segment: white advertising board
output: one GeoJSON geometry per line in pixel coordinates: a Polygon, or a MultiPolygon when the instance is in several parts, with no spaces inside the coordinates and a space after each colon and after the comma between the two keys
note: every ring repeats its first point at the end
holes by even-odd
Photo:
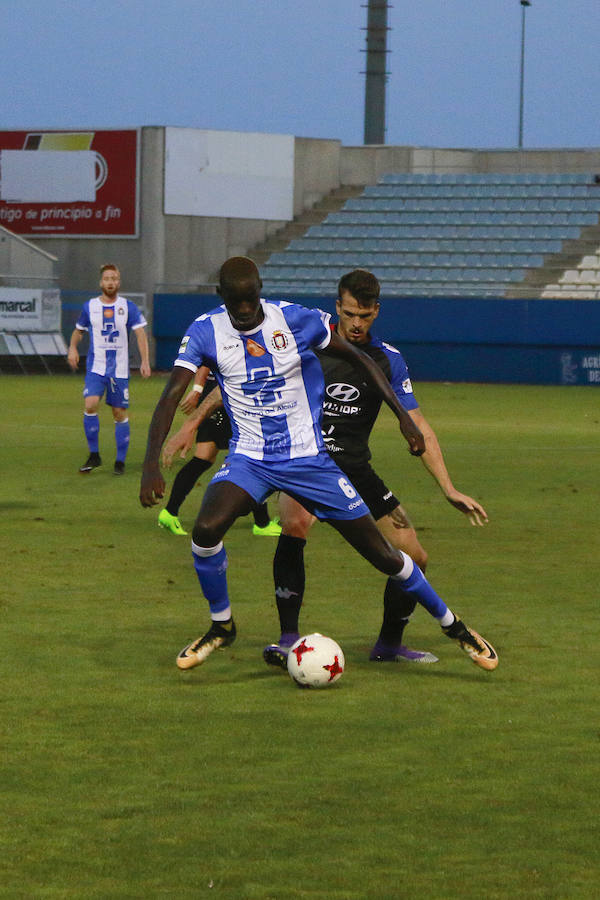
{"type": "Polygon", "coordinates": [[[61,152],[54,151],[0,150],[0,199],[8,203],[67,203],[85,201],[96,202],[96,153],[89,151],[61,152]]]}
{"type": "Polygon", "coordinates": [[[293,219],[294,159],[294,137],[290,135],[214,131],[183,128],[165,128],[165,214],[212,217],[289,221],[293,219]]]}
{"type": "Polygon", "coordinates": [[[56,289],[33,289],[0,287],[0,331],[15,332],[27,331],[40,332],[60,331],[61,325],[61,304],[60,291],[56,289]]]}

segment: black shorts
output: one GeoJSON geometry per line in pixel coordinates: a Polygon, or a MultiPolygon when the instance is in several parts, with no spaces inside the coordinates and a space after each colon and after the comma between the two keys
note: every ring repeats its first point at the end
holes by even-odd
{"type": "Polygon", "coordinates": [[[230,440],[232,436],[232,431],[230,421],[226,413],[223,409],[218,409],[207,419],[202,422],[197,429],[196,438],[196,443],[214,442],[219,450],[224,450],[228,449],[230,440]]]}
{"type": "Polygon", "coordinates": [[[375,520],[377,520],[390,513],[399,505],[399,501],[389,489],[368,463],[363,464],[360,469],[346,469],[336,460],[338,465],[343,471],[364,500],[375,520]]]}

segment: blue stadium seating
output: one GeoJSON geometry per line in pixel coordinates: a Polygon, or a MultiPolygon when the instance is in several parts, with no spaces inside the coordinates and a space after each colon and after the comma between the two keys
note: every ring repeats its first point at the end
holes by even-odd
{"type": "Polygon", "coordinates": [[[523,280],[527,271],[544,265],[544,257],[560,252],[565,241],[579,238],[583,227],[600,223],[600,185],[590,173],[413,174],[391,173],[381,176],[377,185],[366,187],[361,196],[348,200],[341,210],[331,214],[319,225],[311,226],[303,237],[292,241],[285,251],[274,253],[261,269],[266,292],[281,294],[331,294],[339,277],[349,269],[362,266],[372,269],[380,279],[385,294],[500,295],[523,280]]]}

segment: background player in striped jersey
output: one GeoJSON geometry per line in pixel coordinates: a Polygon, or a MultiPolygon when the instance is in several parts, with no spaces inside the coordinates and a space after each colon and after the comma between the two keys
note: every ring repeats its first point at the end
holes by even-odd
{"type": "Polygon", "coordinates": [[[89,347],[87,355],[84,391],[84,431],[89,451],[89,457],[79,470],[84,475],[102,464],[99,449],[99,425],[98,408],[100,400],[106,391],[106,402],[112,409],[115,427],[116,457],[113,474],[123,475],[130,436],[130,429],[127,410],[129,406],[129,355],[128,336],[130,329],[135,332],[141,359],[140,371],[143,377],[150,377],[149,350],[145,329],[146,319],[135,303],[118,294],[121,283],[119,268],[113,264],[104,264],[100,271],[101,295],[91,299],[85,303],[71,337],[67,358],[72,371],[76,370],[79,363],[79,345],[85,332],[89,333],[89,347]]]}
{"type": "Polygon", "coordinates": [[[210,609],[212,624],[206,633],[183,649],[176,660],[181,670],[200,665],[217,648],[232,643],[236,634],[227,586],[227,556],[222,539],[235,520],[278,489],[293,495],[317,517],[329,522],[368,562],[388,576],[385,589],[386,614],[382,631],[386,643],[394,646],[401,601],[408,595],[417,599],[478,666],[492,670],[499,661],[492,646],[453,614],[408,555],[392,547],[381,534],[361,497],[326,452],[320,425],[324,388],[323,373],[314,352],[315,348],[352,361],[376,387],[395,414],[412,454],[420,455],[426,450],[423,436],[401,404],[376,362],[329,329],[329,315],[283,301],[265,301],[259,297],[262,284],[256,265],[246,257],[232,257],[221,266],[218,289],[224,304],[194,321],[184,337],[169,380],[158,403],[151,421],[140,489],[140,503],[145,507],[154,506],[164,494],[165,484],[159,466],[160,451],[177,406],[193,374],[200,365],[208,365],[217,377],[233,430],[228,457],[207,488],[193,531],[192,547],[197,575],[210,609]]]}

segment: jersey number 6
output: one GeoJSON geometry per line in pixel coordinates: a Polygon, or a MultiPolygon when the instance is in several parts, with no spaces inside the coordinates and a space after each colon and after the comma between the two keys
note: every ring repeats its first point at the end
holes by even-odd
{"type": "Polygon", "coordinates": [[[342,477],[338,479],[338,483],[345,496],[352,500],[354,498],[358,495],[353,487],[345,478],[342,477]]]}

